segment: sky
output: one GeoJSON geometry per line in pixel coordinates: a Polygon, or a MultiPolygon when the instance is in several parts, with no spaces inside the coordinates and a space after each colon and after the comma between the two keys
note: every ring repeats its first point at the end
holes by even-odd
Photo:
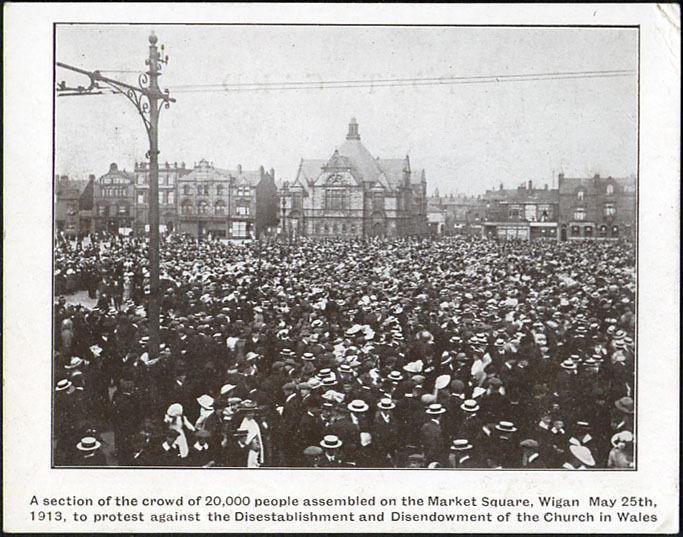
{"type": "MultiPolygon", "coordinates": [[[[58,25],[55,60],[89,70],[132,71],[102,74],[136,84],[138,71],[144,71],[149,32],[154,30],[170,59],[160,79],[161,89],[168,88],[178,101],[160,113],[160,162],[185,162],[188,167],[203,158],[222,168],[274,168],[277,180],[294,180],[301,158],[326,159],[344,142],[351,116],[357,118],[362,142],[375,157],[400,158],[408,154],[413,167],[425,168],[429,192],[479,194],[498,185],[513,187],[528,180],[551,185],[559,172],[569,176],[628,176],[637,172],[637,74],[625,77],[406,87],[315,89],[291,91],[219,92],[187,92],[183,85],[229,83],[477,76],[626,69],[636,71],[638,38],[636,29],[574,28],[372,27],[290,26],[58,25]]],[[[129,170],[146,155],[148,141],[141,121],[132,105],[121,94],[56,98],[55,172],[79,178],[106,173],[111,162],[129,170]]],[[[87,84],[86,78],[57,68],[57,79],[73,84],[87,84]]]]}

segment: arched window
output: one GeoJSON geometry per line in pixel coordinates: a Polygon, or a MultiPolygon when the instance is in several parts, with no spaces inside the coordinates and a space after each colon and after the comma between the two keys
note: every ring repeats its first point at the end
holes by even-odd
{"type": "Polygon", "coordinates": [[[580,201],[584,201],[585,193],[585,191],[583,190],[579,190],[577,193],[577,199],[580,201]]]}
{"type": "Polygon", "coordinates": [[[220,199],[216,201],[215,206],[215,215],[219,216],[223,216],[225,213],[225,209],[226,205],[224,201],[220,199]]]}
{"type": "Polygon", "coordinates": [[[193,205],[192,204],[191,200],[187,199],[186,199],[182,201],[181,206],[181,213],[187,215],[192,214],[193,205]]]}
{"type": "Polygon", "coordinates": [[[606,187],[606,194],[609,195],[613,195],[614,193],[614,185],[610,183],[606,187]]]}
{"type": "Polygon", "coordinates": [[[585,209],[581,208],[576,208],[574,211],[574,220],[577,221],[584,221],[586,213],[585,209]]]}
{"type": "Polygon", "coordinates": [[[208,203],[204,200],[200,200],[198,203],[198,214],[208,214],[208,203]]]}
{"type": "Polygon", "coordinates": [[[616,214],[616,207],[614,203],[605,203],[604,208],[604,215],[608,217],[615,216],[616,214]]]}

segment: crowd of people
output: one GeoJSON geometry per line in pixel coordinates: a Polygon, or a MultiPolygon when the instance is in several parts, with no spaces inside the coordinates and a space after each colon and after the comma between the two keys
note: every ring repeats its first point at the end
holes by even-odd
{"type": "Polygon", "coordinates": [[[58,242],[55,247],[53,458],[55,466],[98,466],[283,467],[576,469],[634,468],[635,310],[635,254],[633,244],[619,241],[496,241],[479,237],[268,242],[235,243],[168,236],[161,243],[160,353],[150,356],[147,318],[149,293],[148,242],[142,237],[94,236],[87,243],[58,242]],[[73,301],[71,293],[87,289],[93,308],[73,301]]]}

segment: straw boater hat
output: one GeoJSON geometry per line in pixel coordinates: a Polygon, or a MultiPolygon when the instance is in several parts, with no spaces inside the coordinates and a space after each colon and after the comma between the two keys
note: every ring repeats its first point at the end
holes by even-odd
{"type": "Polygon", "coordinates": [[[426,413],[432,415],[439,415],[445,413],[446,411],[441,404],[437,403],[433,403],[428,406],[426,410],[426,413]]]}
{"type": "Polygon", "coordinates": [[[453,451],[463,451],[472,449],[473,447],[467,439],[454,439],[450,448],[453,451]]]}
{"type": "Polygon", "coordinates": [[[479,410],[480,408],[476,400],[472,399],[466,399],[460,406],[461,409],[467,412],[475,412],[479,410]]]}
{"type": "Polygon", "coordinates": [[[335,435],[325,435],[323,439],[320,443],[320,447],[327,449],[335,449],[341,447],[342,441],[335,435]]]}
{"type": "Polygon", "coordinates": [[[387,376],[388,380],[395,382],[400,382],[403,378],[403,374],[399,371],[391,371],[391,373],[387,376]]]}
{"type": "Polygon", "coordinates": [[[377,403],[377,407],[382,410],[389,410],[394,409],[396,405],[395,404],[391,399],[385,398],[386,399],[382,399],[377,403]]]}
{"type": "Polygon", "coordinates": [[[63,380],[58,381],[56,385],[56,391],[62,391],[67,390],[72,386],[72,382],[70,380],[66,379],[61,379],[63,380]]]}
{"type": "Polygon", "coordinates": [[[77,449],[81,451],[93,451],[99,448],[101,444],[97,439],[93,437],[87,436],[88,437],[83,437],[77,445],[77,449]]]}
{"type": "Polygon", "coordinates": [[[213,410],[214,399],[210,396],[206,394],[202,394],[197,400],[198,404],[203,408],[207,410],[213,410]]]}
{"type": "Polygon", "coordinates": [[[308,352],[304,352],[302,356],[302,360],[309,362],[315,361],[315,357],[313,353],[308,352]]]}
{"type": "Polygon", "coordinates": [[[365,401],[358,399],[351,401],[347,406],[348,409],[353,412],[363,412],[368,411],[369,407],[365,401]]]}
{"type": "Polygon", "coordinates": [[[575,362],[570,359],[567,359],[561,363],[561,367],[564,369],[569,370],[575,370],[577,367],[575,362]]]}
{"type": "Polygon", "coordinates": [[[513,433],[517,431],[517,429],[512,422],[504,421],[500,421],[499,423],[495,425],[495,429],[502,432],[507,433],[513,433]]]}

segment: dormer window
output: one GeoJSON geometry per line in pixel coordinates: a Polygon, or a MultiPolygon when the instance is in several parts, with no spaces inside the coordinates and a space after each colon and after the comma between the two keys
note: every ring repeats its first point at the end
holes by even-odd
{"type": "Polygon", "coordinates": [[[606,194],[609,195],[613,195],[614,193],[614,185],[610,183],[606,187],[606,194]]]}

